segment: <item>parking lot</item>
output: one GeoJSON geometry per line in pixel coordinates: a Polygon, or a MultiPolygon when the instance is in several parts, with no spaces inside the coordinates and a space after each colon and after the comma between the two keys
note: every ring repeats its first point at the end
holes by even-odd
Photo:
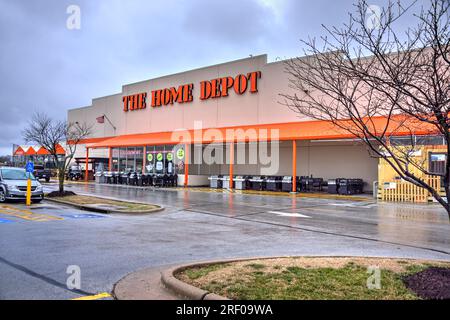
{"type": "MultiPolygon", "coordinates": [[[[436,205],[379,204],[369,198],[365,201],[358,201],[281,197],[227,193],[197,192],[181,190],[166,191],[91,184],[71,184],[67,189],[76,192],[158,204],[166,207],[164,211],[148,215],[129,215],[121,214],[107,215],[88,212],[53,204],[46,201],[29,209],[22,204],[9,203],[0,206],[0,299],[69,299],[93,296],[111,292],[114,283],[129,273],[147,267],[156,267],[209,259],[256,256],[291,255],[351,255],[384,256],[450,260],[450,226],[445,212],[436,205]],[[81,290],[69,290],[66,286],[68,266],[80,266],[81,274],[81,290]]],[[[48,185],[46,192],[55,187],[48,185]]]]}

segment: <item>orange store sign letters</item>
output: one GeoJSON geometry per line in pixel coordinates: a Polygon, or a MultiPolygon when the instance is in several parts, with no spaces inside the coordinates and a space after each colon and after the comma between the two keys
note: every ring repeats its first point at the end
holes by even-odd
{"type": "MultiPolygon", "coordinates": [[[[199,99],[204,100],[227,97],[231,91],[238,95],[241,95],[248,91],[252,93],[258,93],[258,81],[261,77],[261,71],[251,72],[246,75],[240,74],[235,77],[224,77],[200,82],[200,92],[199,99]]],[[[175,87],[153,90],[151,93],[151,107],[158,107],[172,105],[175,103],[185,103],[193,101],[193,94],[194,84],[190,83],[175,87]]],[[[147,105],[147,93],[137,93],[139,94],[128,95],[123,97],[123,111],[127,112],[136,110],[145,109],[147,105]]]]}

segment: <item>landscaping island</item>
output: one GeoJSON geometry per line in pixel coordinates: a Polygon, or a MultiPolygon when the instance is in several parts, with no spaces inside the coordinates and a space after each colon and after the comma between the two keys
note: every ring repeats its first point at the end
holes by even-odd
{"type": "Polygon", "coordinates": [[[450,263],[431,261],[402,259],[351,257],[289,257],[283,258],[261,259],[193,266],[174,274],[179,280],[212,293],[231,299],[246,300],[275,299],[310,300],[339,299],[386,300],[438,299],[450,299],[450,263]],[[372,279],[374,267],[380,270],[380,288],[368,288],[368,282],[376,284],[372,279]]]}
{"type": "Polygon", "coordinates": [[[140,203],[124,201],[98,197],[83,195],[78,195],[67,190],[64,195],[61,195],[57,192],[53,192],[46,195],[46,199],[52,201],[62,204],[72,206],[84,210],[106,213],[129,213],[133,214],[158,212],[164,209],[161,206],[152,204],[140,203]]]}

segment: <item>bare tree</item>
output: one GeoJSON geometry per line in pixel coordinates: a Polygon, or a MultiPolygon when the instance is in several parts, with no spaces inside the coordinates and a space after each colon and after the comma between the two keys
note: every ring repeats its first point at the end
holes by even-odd
{"type": "Polygon", "coordinates": [[[43,113],[35,113],[29,122],[27,129],[24,130],[22,134],[24,139],[28,142],[36,143],[42,146],[50,153],[53,163],[58,170],[59,190],[60,195],[64,195],[64,187],[65,173],[75,154],[77,147],[81,140],[89,136],[91,132],[91,128],[85,124],[81,125],[77,123],[68,123],[65,121],[51,119],[49,116],[43,113]],[[58,154],[62,145],[65,145],[65,154],[58,154]]]}
{"type": "Polygon", "coordinates": [[[318,39],[303,40],[305,57],[291,59],[286,62],[286,69],[294,94],[282,94],[283,103],[301,115],[314,119],[329,121],[339,130],[359,139],[365,143],[372,154],[385,160],[402,179],[427,190],[445,209],[450,216],[450,205],[429,182],[428,176],[441,176],[447,199],[450,199],[450,136],[449,132],[450,122],[450,24],[449,20],[450,4],[449,0],[431,0],[429,7],[423,8],[416,15],[411,12],[413,3],[405,7],[400,1],[390,3],[378,11],[364,0],[359,0],[355,5],[355,12],[349,15],[349,22],[340,27],[324,27],[326,35],[318,39]],[[431,172],[413,154],[419,147],[416,141],[416,135],[433,134],[441,135],[446,146],[445,169],[440,173],[431,172]],[[397,23],[401,19],[414,19],[414,27],[399,32],[397,23]],[[410,143],[399,145],[391,142],[393,136],[403,136],[409,139],[410,143]]]}

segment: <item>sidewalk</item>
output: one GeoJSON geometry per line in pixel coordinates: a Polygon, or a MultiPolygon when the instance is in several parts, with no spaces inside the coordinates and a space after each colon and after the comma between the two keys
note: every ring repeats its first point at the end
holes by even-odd
{"type": "MultiPolygon", "coordinates": [[[[218,189],[207,187],[171,187],[137,186],[117,184],[105,184],[103,183],[98,185],[120,188],[125,188],[156,191],[155,190],[176,192],[181,191],[196,192],[219,193],[234,194],[253,195],[266,196],[304,198],[314,198],[336,200],[363,201],[376,201],[371,194],[349,195],[345,195],[322,193],[293,193],[277,191],[266,191],[248,190],[226,189],[218,189]]],[[[85,182],[77,181],[75,182],[71,181],[67,184],[96,185],[94,181],[85,182]]]]}
{"type": "Polygon", "coordinates": [[[113,296],[119,300],[181,300],[181,298],[165,288],[161,282],[161,272],[167,268],[161,267],[159,268],[149,268],[134,272],[126,276],[117,282],[113,288],[113,296]]]}

